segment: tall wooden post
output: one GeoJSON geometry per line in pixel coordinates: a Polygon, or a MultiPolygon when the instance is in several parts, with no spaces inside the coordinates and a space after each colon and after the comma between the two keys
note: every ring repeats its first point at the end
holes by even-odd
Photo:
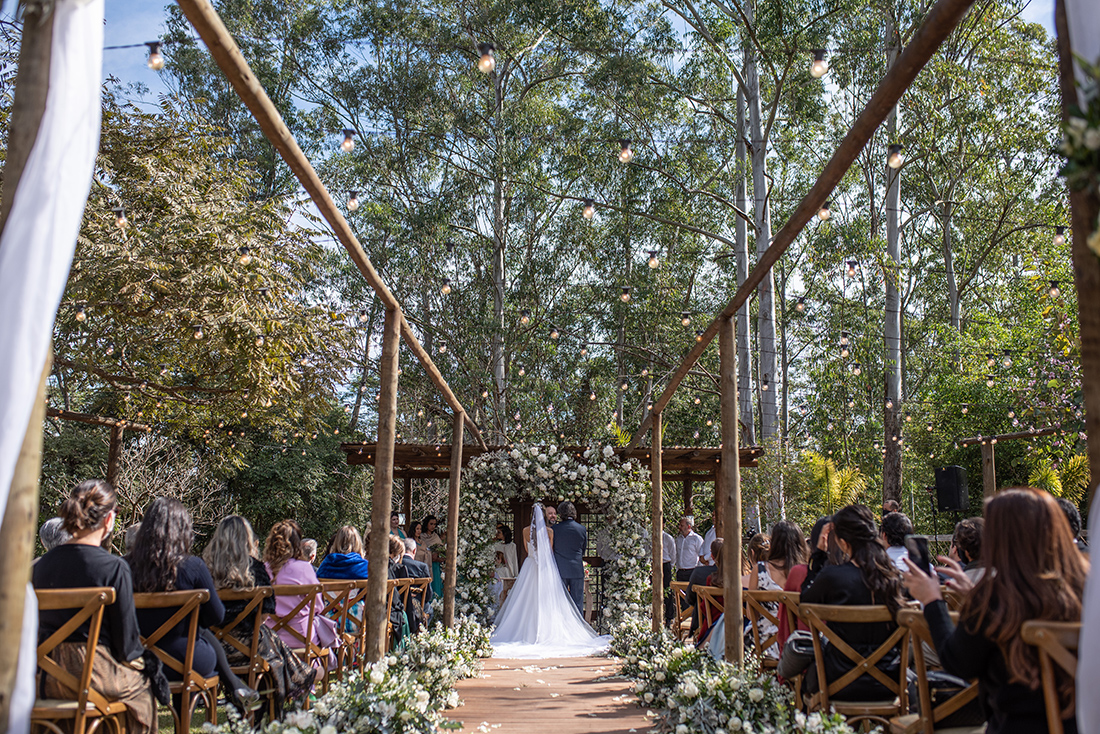
{"type": "Polygon", "coordinates": [[[120,459],[123,440],[123,433],[125,429],[119,422],[111,426],[108,459],[107,463],[106,480],[113,487],[117,487],[120,459]]]}
{"type": "Polygon", "coordinates": [[[380,360],[380,396],[378,406],[378,427],[376,469],[372,501],[372,530],[369,545],[369,577],[365,601],[366,615],[366,644],[365,655],[367,662],[378,662],[386,652],[386,625],[389,613],[386,603],[386,588],[389,557],[389,543],[396,426],[396,413],[401,314],[396,308],[387,308],[382,339],[382,352],[380,360]]]}
{"type": "Polygon", "coordinates": [[[983,496],[987,498],[991,497],[996,493],[995,447],[991,441],[983,441],[980,446],[981,448],[982,472],[983,476],[983,496]]]}
{"type": "Polygon", "coordinates": [[[463,413],[455,412],[453,421],[446,535],[446,554],[444,566],[444,595],[443,618],[444,625],[449,628],[453,626],[454,621],[457,574],[458,539],[458,528],[460,505],[460,489],[463,458],[464,425],[465,417],[463,413]]]}
{"type": "Polygon", "coordinates": [[[741,524],[741,503],[739,459],[736,329],[733,316],[724,316],[720,322],[719,333],[722,448],[717,482],[724,505],[722,571],[725,602],[725,661],[738,664],[743,661],[743,647],[740,532],[741,524]]]}
{"type": "Polygon", "coordinates": [[[683,482],[682,492],[683,506],[683,515],[694,516],[693,498],[694,494],[693,480],[689,477],[686,477],[683,482]]]}
{"type": "Polygon", "coordinates": [[[663,477],[662,454],[663,448],[662,417],[659,412],[653,415],[652,428],[651,467],[651,515],[652,537],[651,543],[652,557],[652,630],[656,635],[662,627],[664,616],[663,540],[663,477]]]}
{"type": "Polygon", "coordinates": [[[403,486],[403,512],[405,516],[406,528],[410,528],[413,521],[412,514],[412,477],[405,476],[403,486]]]}

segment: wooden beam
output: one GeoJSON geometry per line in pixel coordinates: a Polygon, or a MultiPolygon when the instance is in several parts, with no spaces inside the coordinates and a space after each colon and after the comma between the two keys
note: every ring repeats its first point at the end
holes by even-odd
{"type": "Polygon", "coordinates": [[[723,585],[725,589],[725,606],[729,613],[725,614],[725,661],[738,665],[743,661],[744,649],[742,610],[740,529],[742,525],[738,442],[737,343],[734,316],[730,315],[723,319],[719,333],[722,449],[723,454],[717,486],[724,511],[722,518],[723,538],[722,569],[723,585]]]}
{"type": "Polygon", "coordinates": [[[366,598],[366,640],[365,659],[371,663],[379,661],[386,653],[386,625],[390,612],[386,604],[386,588],[389,550],[390,519],[392,504],[393,456],[395,443],[400,341],[400,310],[387,307],[382,338],[382,351],[380,359],[380,398],[378,402],[378,425],[377,460],[372,500],[372,530],[369,545],[369,574],[366,598]]]}
{"type": "Polygon", "coordinates": [[[994,441],[1000,441],[1026,439],[1055,434],[1064,429],[1054,427],[1046,427],[1041,429],[1037,429],[1033,431],[1022,431],[995,435],[981,436],[957,439],[958,444],[962,447],[994,441]]]}
{"type": "Polygon", "coordinates": [[[120,426],[127,429],[147,432],[152,431],[152,427],[147,424],[122,418],[113,418],[53,408],[47,408],[46,415],[52,417],[99,426],[110,427],[120,426]]]}
{"type": "Polygon", "coordinates": [[[445,627],[452,628],[454,623],[457,571],[458,529],[460,506],[460,491],[462,467],[464,416],[460,413],[456,413],[453,418],[452,445],[456,449],[452,452],[448,495],[448,507],[446,537],[445,543],[447,551],[444,566],[444,593],[443,622],[445,627]]]}
{"type": "Polygon", "coordinates": [[[652,567],[651,571],[652,585],[652,632],[657,635],[662,628],[664,617],[663,541],[663,516],[662,423],[661,414],[656,414],[652,423],[651,482],[651,537],[652,567]]]}
{"type": "MultiPolygon", "coordinates": [[[[911,41],[888,72],[812,187],[799,204],[784,227],[775,235],[770,246],[759,258],[756,265],[728,303],[701,334],[654,404],[652,411],[661,412],[670,400],[682,381],[720,330],[725,319],[736,314],[782,255],[816,214],[921,70],[966,13],[975,0],[939,0],[931,9],[911,41]]],[[[651,423],[648,416],[630,442],[629,447],[636,447],[651,423]]]]}
{"type": "Polygon", "coordinates": [[[995,448],[995,444],[991,443],[981,443],[981,451],[983,482],[983,496],[986,498],[992,497],[996,492],[995,448]]]}
{"type": "MultiPolygon", "coordinates": [[[[208,48],[212,56],[244,104],[251,112],[267,138],[277,150],[311,198],[357,267],[377,294],[384,307],[398,311],[399,330],[438,390],[456,413],[466,414],[464,409],[418,340],[401,312],[400,304],[381,278],[316,172],[287,127],[213,6],[208,0],[178,0],[179,6],[208,48]]],[[[480,444],[485,446],[479,430],[470,420],[471,429],[480,444]]]]}

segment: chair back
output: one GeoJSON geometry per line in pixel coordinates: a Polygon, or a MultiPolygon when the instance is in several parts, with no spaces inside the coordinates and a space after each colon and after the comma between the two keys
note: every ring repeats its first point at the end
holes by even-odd
{"type": "Polygon", "coordinates": [[[700,619],[705,621],[705,628],[709,629],[724,611],[723,587],[694,585],[693,589],[699,604],[701,614],[700,619]]]}
{"type": "Polygon", "coordinates": [[[687,593],[689,582],[673,580],[669,583],[674,602],[675,616],[673,622],[673,633],[677,640],[683,639],[685,631],[685,624],[687,625],[686,629],[690,630],[691,611],[692,607],[687,603],[687,593]]]}
{"type": "Polygon", "coordinates": [[[288,646],[303,654],[303,657],[308,661],[323,654],[322,648],[312,641],[316,617],[321,608],[317,603],[323,587],[318,583],[301,585],[283,584],[271,586],[273,597],[287,597],[297,600],[289,611],[281,615],[277,612],[269,616],[272,630],[281,636],[283,632],[294,641],[288,646]],[[295,628],[292,623],[303,609],[308,609],[306,629],[304,634],[295,628]]]}
{"type": "Polygon", "coordinates": [[[110,702],[91,683],[97,645],[105,607],[115,602],[117,592],[109,586],[88,588],[54,589],[35,589],[39,611],[49,611],[72,610],[73,614],[66,622],[37,647],[37,665],[42,674],[53,678],[76,694],[75,721],[74,732],[83,732],[90,706],[98,716],[108,716],[111,712],[110,702]],[[86,622],[89,626],[83,666],[78,677],[60,666],[50,656],[52,652],[86,622]]]}
{"type": "Polygon", "coordinates": [[[1065,711],[1060,704],[1057,681],[1060,674],[1070,675],[1076,686],[1077,655],[1081,626],[1080,622],[1056,622],[1041,620],[1031,620],[1024,623],[1021,628],[1021,637],[1025,643],[1035,646],[1038,650],[1041,677],[1048,727],[1051,734],[1063,734],[1063,719],[1074,715],[1072,706],[1065,711]],[[1055,662],[1061,671],[1054,669],[1055,662]]]}
{"type": "MultiPolygon", "coordinates": [[[[416,598],[420,604],[420,609],[423,611],[427,609],[427,596],[432,580],[431,578],[412,578],[408,587],[406,595],[405,604],[406,609],[409,609],[409,601],[416,598]]],[[[423,621],[427,620],[426,612],[423,621]]]]}
{"type": "Polygon", "coordinates": [[[344,641],[341,646],[340,661],[342,667],[362,669],[366,647],[366,602],[368,581],[364,579],[355,581],[346,601],[347,611],[345,618],[345,626],[341,628],[344,641]],[[357,604],[361,606],[356,610],[357,604]]]}
{"type": "Polygon", "coordinates": [[[778,643],[778,630],[780,622],[780,613],[779,606],[782,595],[786,592],[778,591],[756,590],[742,590],[742,597],[746,615],[750,621],[753,637],[753,645],[756,656],[763,667],[777,667],[777,659],[770,659],[766,657],[767,650],[778,643]],[[766,635],[762,634],[761,630],[765,621],[770,623],[775,627],[775,631],[766,635]],[[769,606],[774,607],[774,612],[769,606]]]}
{"type": "MultiPolygon", "coordinates": [[[[934,645],[928,625],[921,610],[903,609],[898,612],[897,623],[909,632],[917,680],[919,703],[919,713],[916,720],[900,727],[895,727],[905,734],[934,734],[936,724],[958,711],[976,698],[978,694],[978,685],[977,680],[970,681],[968,686],[939,705],[934,707],[928,679],[928,668],[924,652],[924,644],[934,649],[934,645]]],[[[957,623],[958,613],[952,611],[951,616],[957,623]]]]}
{"type": "MultiPolygon", "coordinates": [[[[365,585],[365,581],[351,580],[320,580],[324,605],[321,611],[322,615],[329,617],[336,623],[337,634],[343,639],[353,643],[353,639],[344,637],[347,633],[351,608],[351,598],[355,593],[360,583],[365,585]]],[[[342,644],[337,655],[337,665],[334,673],[336,680],[341,680],[348,654],[352,651],[346,650],[342,644]]]]}
{"type": "Polygon", "coordinates": [[[220,626],[211,626],[210,630],[222,644],[234,648],[249,661],[247,673],[249,687],[256,689],[258,678],[271,668],[259,653],[260,629],[263,624],[265,613],[263,609],[263,601],[272,596],[272,589],[268,586],[259,586],[249,590],[220,589],[217,593],[222,602],[245,602],[245,608],[232,619],[228,619],[220,626]],[[248,644],[241,641],[233,631],[251,619],[252,631],[248,644]]]}
{"type": "Polygon", "coordinates": [[[814,653],[820,691],[814,702],[822,710],[829,710],[830,698],[864,675],[870,675],[898,700],[895,713],[905,713],[908,708],[907,700],[908,636],[905,629],[899,626],[876,649],[866,656],[855,650],[828,623],[866,624],[895,622],[894,616],[886,605],[844,605],[800,604],[799,614],[809,625],[813,640],[814,653]],[[851,669],[831,682],[826,678],[823,637],[832,647],[851,662],[851,669]],[[892,677],[878,668],[877,664],[897,647],[900,647],[899,677],[892,677]]]}
{"type": "Polygon", "coordinates": [[[387,579],[385,598],[386,600],[385,612],[386,616],[386,649],[389,650],[396,642],[394,635],[392,616],[393,604],[395,596],[399,595],[399,582],[402,579],[387,579]]]}
{"type": "Polygon", "coordinates": [[[209,601],[210,593],[205,588],[181,591],[134,593],[135,609],[161,609],[176,608],[175,612],[149,636],[142,635],[142,644],[159,658],[164,665],[180,675],[185,684],[202,681],[201,676],[197,676],[193,668],[193,663],[198,627],[198,620],[201,604],[209,601]],[[184,660],[179,660],[162,650],[157,644],[182,621],[187,620],[187,640],[184,660]]]}

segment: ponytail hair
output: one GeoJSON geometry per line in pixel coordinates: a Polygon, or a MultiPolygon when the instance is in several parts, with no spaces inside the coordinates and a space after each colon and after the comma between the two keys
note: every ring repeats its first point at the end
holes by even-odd
{"type": "Polygon", "coordinates": [[[300,526],[293,520],[284,520],[275,524],[271,529],[267,537],[264,548],[263,559],[270,567],[270,574],[273,580],[289,560],[301,559],[302,555],[301,545],[302,541],[300,526]]]}
{"type": "Polygon", "coordinates": [[[879,541],[874,516],[868,507],[860,505],[849,505],[833,515],[834,536],[847,542],[851,548],[851,559],[859,568],[863,582],[871,592],[874,603],[887,605],[892,614],[896,614],[902,603],[900,575],[879,541]]]}
{"type": "Polygon", "coordinates": [[[58,513],[62,520],[62,527],[70,536],[82,531],[97,529],[104,523],[108,514],[117,507],[115,491],[109,483],[101,479],[89,479],[80,483],[71,491],[70,495],[61,505],[58,513]]]}

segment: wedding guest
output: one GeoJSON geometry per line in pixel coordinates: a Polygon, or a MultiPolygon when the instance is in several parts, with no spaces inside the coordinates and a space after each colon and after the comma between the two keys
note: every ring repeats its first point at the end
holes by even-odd
{"type": "Polygon", "coordinates": [[[675,563],[677,568],[676,575],[676,581],[689,581],[693,570],[702,564],[703,548],[703,538],[693,531],[693,521],[691,517],[685,516],[679,520],[679,532],[675,540],[676,554],[675,563]]]}
{"type": "MultiPolygon", "coordinates": [[[[225,610],[206,564],[199,558],[190,554],[194,538],[191,515],[181,502],[172,497],[157,497],[146,510],[132,550],[125,558],[131,569],[134,592],[150,593],[206,589],[210,598],[200,605],[198,623],[199,627],[192,654],[192,669],[204,678],[217,673],[229,700],[242,714],[254,708],[260,695],[234,674],[221,645],[208,627],[223,624],[225,610]]],[[[173,658],[184,661],[188,645],[188,622],[183,620],[157,642],[157,646],[173,658]]],[[[142,636],[150,636],[173,617],[179,607],[138,609],[137,616],[142,636]]],[[[169,680],[182,680],[180,674],[166,666],[164,671],[169,680]]]]}
{"type": "Polygon", "coordinates": [[[316,540],[311,538],[305,538],[301,540],[302,558],[312,565],[315,564],[318,550],[318,544],[316,540]]]}
{"type": "MultiPolygon", "coordinates": [[[[425,564],[430,570],[432,561],[431,556],[431,552],[426,545],[422,545],[420,541],[423,525],[421,521],[415,521],[410,526],[409,538],[415,541],[417,545],[416,551],[414,555],[415,560],[425,564]]],[[[429,572],[428,577],[432,577],[429,572]]]]}
{"type": "MultiPolygon", "coordinates": [[[[828,560],[827,551],[827,535],[832,523],[832,516],[818,518],[813,527],[807,546],[809,554],[806,562],[794,565],[787,575],[783,590],[790,592],[800,592],[807,586],[805,582],[809,575],[811,566],[815,566],[814,577],[828,560]]],[[[791,632],[788,623],[785,605],[780,604],[778,617],[779,621],[777,637],[778,649],[782,651],[791,632]]],[[[796,628],[808,632],[808,627],[799,619],[796,628]]]]}
{"type": "Polygon", "coordinates": [[[883,517],[880,529],[880,538],[892,563],[898,568],[899,572],[908,570],[903,560],[908,552],[905,546],[905,537],[913,533],[913,525],[907,516],[899,512],[890,512],[883,517]]]}
{"type": "MultiPolygon", "coordinates": [[[[695,585],[708,585],[706,580],[719,569],[713,563],[708,566],[697,566],[691,573],[688,579],[688,586],[685,593],[687,603],[692,607],[692,617],[691,630],[694,634],[699,630],[701,619],[697,596],[694,590],[695,585]]],[[[718,538],[712,543],[711,552],[712,559],[721,553],[722,539],[718,538]]]]}
{"type": "Polygon", "coordinates": [[[675,614],[675,601],[670,592],[673,573],[673,563],[675,555],[675,540],[671,534],[662,529],[662,576],[665,598],[665,626],[671,625],[675,614]]]}
{"type": "Polygon", "coordinates": [[[750,579],[760,563],[766,561],[770,547],[770,542],[767,536],[760,533],[754,533],[750,539],[742,556],[742,576],[741,580],[742,588],[748,588],[750,579]]]}
{"type": "MultiPolygon", "coordinates": [[[[258,543],[248,520],[238,515],[230,515],[221,520],[202,555],[217,589],[244,591],[270,585],[271,581],[263,562],[259,558],[258,543]]],[[[317,672],[297,655],[268,626],[261,626],[257,651],[269,668],[265,678],[265,685],[270,687],[276,710],[276,718],[280,717],[287,704],[301,703],[312,689],[317,672]]],[[[250,615],[227,632],[236,640],[246,646],[250,646],[254,630],[253,617],[250,615]]],[[[221,645],[231,666],[249,665],[249,657],[227,641],[222,641],[221,645]]],[[[224,601],[226,620],[234,620],[246,609],[247,601],[224,601]]],[[[275,598],[270,596],[262,601],[263,613],[272,614],[276,612],[275,598]]]]}
{"type": "Polygon", "coordinates": [[[41,527],[39,533],[39,538],[46,553],[59,545],[66,543],[71,539],[71,535],[64,530],[64,519],[60,517],[54,517],[47,520],[41,527]]]}
{"type": "Polygon", "coordinates": [[[981,578],[985,570],[982,560],[982,541],[984,533],[984,518],[976,517],[963,520],[956,524],[948,556],[959,563],[967,577],[975,583],[981,578]]]}
{"type": "MultiPolygon", "coordinates": [[[[807,550],[806,540],[797,524],[783,519],[773,527],[769,542],[767,559],[757,564],[755,573],[750,574],[748,588],[752,590],[773,591],[782,591],[785,587],[790,571],[805,563],[807,550]]],[[[778,632],[778,627],[766,618],[761,617],[757,622],[761,640],[778,632]]],[[[763,652],[766,657],[778,660],[780,648],[776,643],[763,652]]],[[[778,616],[779,606],[776,602],[766,602],[761,605],[778,616]]],[[[753,632],[750,626],[746,631],[746,645],[752,644],[753,632]]]]}
{"type": "Polygon", "coordinates": [[[702,561],[703,565],[712,565],[714,560],[710,553],[710,549],[713,542],[717,537],[716,533],[718,518],[716,509],[712,519],[711,527],[707,530],[703,537],[703,557],[702,561]]]}
{"type": "MultiPolygon", "coordinates": [[[[416,541],[412,538],[406,538],[402,541],[404,546],[404,554],[401,560],[402,565],[408,570],[408,577],[418,579],[431,578],[431,573],[430,568],[423,562],[416,560],[416,554],[417,546],[416,541]]],[[[432,598],[431,589],[429,585],[428,592],[427,601],[430,602],[432,598]]]]}
{"type": "Polygon", "coordinates": [[[400,539],[404,540],[406,536],[400,524],[400,514],[395,512],[391,514],[390,523],[391,534],[397,535],[400,539]]]}
{"type": "MultiPolygon", "coordinates": [[[[101,547],[113,530],[117,513],[115,491],[104,480],[87,480],[77,484],[59,510],[63,530],[71,536],[68,542],[58,545],[41,557],[32,569],[32,583],[36,589],[111,587],[115,589],[115,601],[106,607],[99,635],[91,681],[94,688],[111,701],[125,703],[125,726],[128,734],[153,734],[158,728],[156,705],[148,680],[140,671],[143,651],[134,605],[131,570],[124,560],[101,547]]],[[[51,658],[63,669],[77,677],[82,673],[89,630],[86,622],[70,634],[52,653],[51,658]]],[[[72,614],[71,610],[40,610],[39,614],[38,639],[42,643],[66,624],[72,614]]],[[[41,693],[46,698],[75,700],[78,694],[48,674],[42,674],[41,693]]]]}
{"type": "MultiPolygon", "coordinates": [[[[263,559],[273,585],[311,585],[319,583],[313,566],[303,558],[301,531],[298,523],[292,520],[284,520],[275,524],[269,532],[264,548],[263,559]]],[[[318,594],[314,607],[316,611],[311,642],[321,647],[331,649],[326,667],[333,667],[337,661],[331,650],[339,644],[336,623],[319,613],[324,606],[323,596],[318,594]]],[[[291,627],[304,637],[307,633],[310,610],[308,603],[301,608],[290,623],[291,627]]],[[[276,601],[276,613],[281,617],[289,614],[301,600],[299,596],[277,596],[276,601]]],[[[303,643],[287,630],[281,628],[277,634],[291,648],[300,647],[303,643]]],[[[274,627],[275,621],[270,617],[264,622],[267,626],[274,627]]]]}
{"type": "Polygon", "coordinates": [[[141,522],[136,522],[126,528],[123,535],[125,552],[127,555],[131,552],[136,542],[138,534],[141,528],[141,522]]]}
{"type": "Polygon", "coordinates": [[[358,532],[354,527],[345,525],[338,529],[331,539],[325,556],[316,573],[319,579],[359,580],[368,578],[368,561],[363,557],[364,547],[358,532]]]}
{"type": "Polygon", "coordinates": [[[1055,500],[1064,514],[1070,526],[1074,541],[1075,546],[1083,553],[1088,554],[1089,552],[1087,543],[1081,537],[1082,521],[1080,513],[1076,505],[1067,499],[1060,497],[1055,500]]]}
{"type": "Polygon", "coordinates": [[[502,523],[498,523],[497,527],[496,542],[493,547],[494,552],[501,552],[505,558],[508,571],[513,578],[517,573],[519,568],[516,544],[513,541],[512,533],[511,529],[502,523]]]}
{"type": "Polygon", "coordinates": [[[894,500],[887,500],[883,503],[882,510],[882,517],[884,518],[887,514],[899,512],[901,511],[900,504],[894,500]]]}
{"type": "Polygon", "coordinates": [[[428,515],[422,522],[422,533],[418,541],[418,546],[426,550],[430,555],[433,581],[432,585],[433,593],[437,596],[443,596],[442,569],[444,544],[442,539],[437,532],[438,520],[434,515],[428,515]]]}
{"type": "MultiPolygon", "coordinates": [[[[924,605],[924,613],[944,671],[968,680],[979,679],[979,699],[987,718],[987,734],[1034,734],[1048,731],[1037,650],[1020,639],[1021,625],[1028,620],[1080,622],[1085,583],[1090,561],[1076,549],[1069,524],[1053,496],[1033,488],[1015,488],[1000,491],[985,503],[985,527],[982,552],[987,568],[993,569],[972,586],[959,565],[943,555],[939,559],[947,565],[939,570],[950,578],[950,585],[966,591],[957,627],[951,620],[936,578],[911,567],[903,576],[910,593],[924,605]]],[[[1075,681],[1055,666],[1059,705],[1062,711],[1064,732],[1070,734],[1077,732],[1075,681]]]]}

